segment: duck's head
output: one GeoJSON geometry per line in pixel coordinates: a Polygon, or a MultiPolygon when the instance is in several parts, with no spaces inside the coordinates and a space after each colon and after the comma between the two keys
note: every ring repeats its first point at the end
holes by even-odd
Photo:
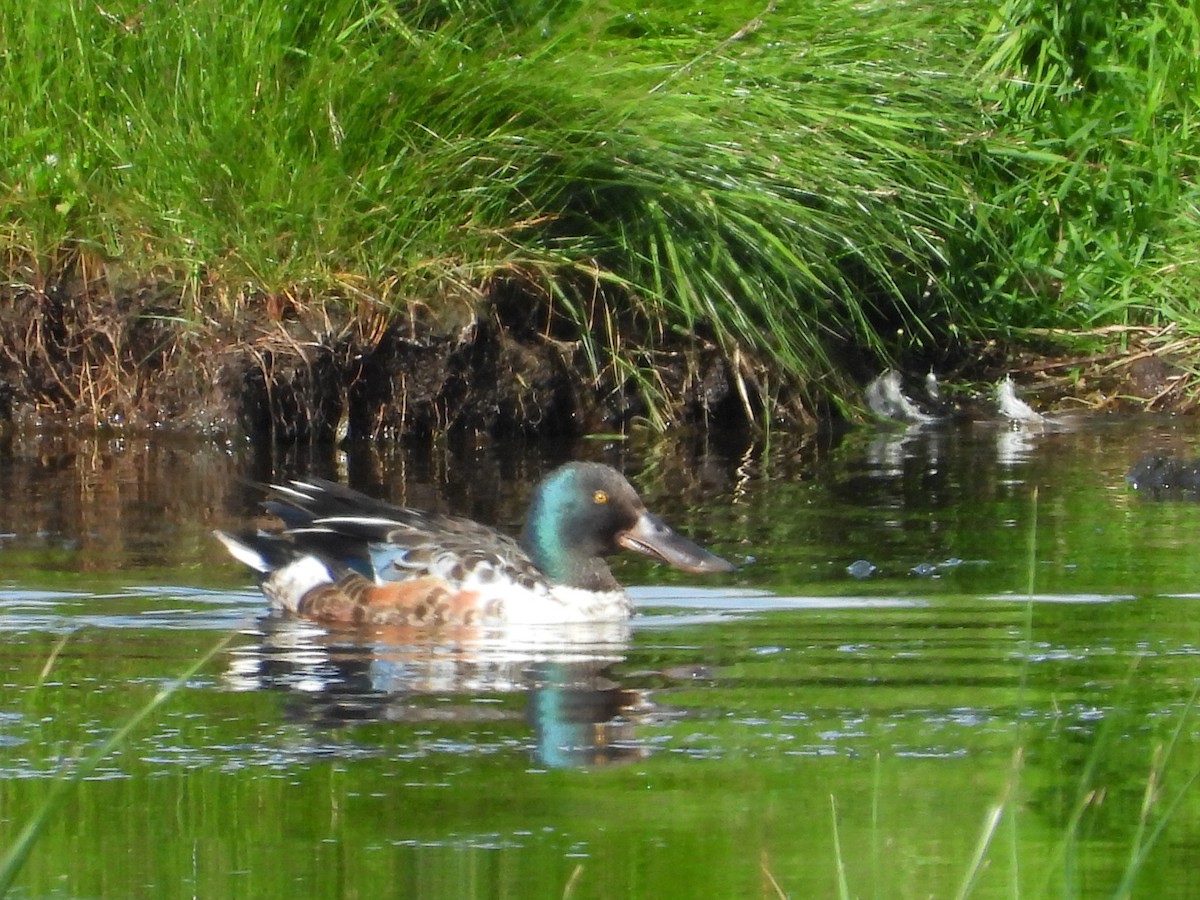
{"type": "Polygon", "coordinates": [[[602,558],[623,549],[632,550],[688,572],[711,573],[734,571],[733,565],[674,531],[649,511],[628,481],[612,467],[596,463],[574,462],[554,470],[538,485],[532,498],[522,537],[522,545],[542,572],[556,583],[592,590],[613,590],[619,588],[602,558]]]}

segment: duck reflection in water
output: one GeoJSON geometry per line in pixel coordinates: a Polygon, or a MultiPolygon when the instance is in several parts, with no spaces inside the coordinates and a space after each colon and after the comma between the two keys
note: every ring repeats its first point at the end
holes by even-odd
{"type": "Polygon", "coordinates": [[[627,623],[579,623],[569,626],[527,626],[476,631],[456,641],[392,629],[332,629],[289,617],[267,617],[254,629],[255,643],[234,650],[225,681],[234,690],[274,690],[286,692],[288,718],[323,728],[371,722],[422,723],[469,726],[527,720],[532,732],[531,753],[540,765],[553,768],[598,766],[641,759],[646,753],[635,737],[635,726],[652,708],[642,691],[623,687],[613,676],[610,668],[624,659],[630,635],[627,623]],[[523,693],[524,709],[507,701],[523,693]]]}

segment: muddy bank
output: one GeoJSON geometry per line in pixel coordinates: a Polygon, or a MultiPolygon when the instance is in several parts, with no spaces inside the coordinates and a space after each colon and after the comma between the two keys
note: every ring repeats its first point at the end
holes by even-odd
{"type": "MultiPolygon", "coordinates": [[[[652,366],[652,380],[604,361],[533,291],[518,283],[496,281],[469,298],[440,305],[437,312],[417,303],[390,314],[339,298],[331,303],[251,294],[223,302],[189,303],[171,279],[124,282],[102,267],[77,266],[55,279],[38,279],[29,269],[11,275],[0,289],[0,421],[4,428],[26,430],[52,427],[174,430],[283,441],[420,436],[459,432],[500,437],[513,434],[569,435],[622,430],[662,412],[673,423],[740,429],[763,420],[754,398],[768,367],[739,358],[737,370],[713,343],[694,335],[660,336],[655,348],[622,346],[625,357],[652,366]]],[[[1043,408],[1113,407],[1188,410],[1195,406],[1194,382],[1179,365],[1184,348],[1166,332],[1129,330],[1111,350],[1075,356],[989,345],[941,362],[943,382],[964,413],[972,416],[990,381],[1011,372],[1023,381],[1023,392],[1043,408]]],[[[800,401],[805,392],[772,379],[772,422],[784,426],[809,426],[830,412],[800,401]]],[[[622,334],[654,333],[645,324],[627,323],[622,334]]],[[[930,363],[919,360],[911,369],[923,372],[930,363]]]]}
{"type": "Polygon", "coordinates": [[[639,354],[654,364],[655,382],[649,386],[607,364],[594,373],[587,346],[521,285],[495,282],[478,295],[436,311],[417,303],[390,315],[355,304],[257,296],[242,297],[219,316],[183,302],[178,285],[156,279],[115,287],[110,277],[76,272],[49,281],[11,276],[0,290],[0,421],[20,430],[54,427],[179,430],[285,441],[424,435],[461,431],[498,436],[514,433],[569,434],[620,430],[653,413],[646,389],[670,410],[673,421],[743,426],[746,406],[723,355],[710,342],[683,337],[639,354]]]}

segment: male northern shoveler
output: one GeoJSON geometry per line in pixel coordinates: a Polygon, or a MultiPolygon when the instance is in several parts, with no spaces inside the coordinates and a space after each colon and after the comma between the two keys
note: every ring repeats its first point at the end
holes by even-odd
{"type": "Polygon", "coordinates": [[[577,462],[556,468],[536,487],[520,541],[471,520],[393,506],[334,483],[316,479],[271,487],[266,509],[283,520],[282,532],[236,536],[215,532],[233,556],[263,575],[262,589],[274,608],[323,622],[386,626],[452,627],[485,624],[563,623],[623,620],[631,614],[632,606],[603,558],[624,547],[684,570],[700,573],[733,571],[733,566],[669,528],[648,510],[625,477],[606,465],[577,462]]]}

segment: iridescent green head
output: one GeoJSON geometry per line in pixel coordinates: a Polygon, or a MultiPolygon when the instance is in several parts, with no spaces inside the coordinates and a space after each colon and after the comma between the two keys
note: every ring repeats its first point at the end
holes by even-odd
{"type": "Polygon", "coordinates": [[[674,531],[649,512],[629,482],[612,467],[595,463],[576,462],[564,465],[550,473],[535,489],[520,542],[535,564],[552,582],[595,591],[620,590],[603,558],[623,548],[639,552],[685,571],[703,573],[732,571],[735,567],[674,531]]]}

